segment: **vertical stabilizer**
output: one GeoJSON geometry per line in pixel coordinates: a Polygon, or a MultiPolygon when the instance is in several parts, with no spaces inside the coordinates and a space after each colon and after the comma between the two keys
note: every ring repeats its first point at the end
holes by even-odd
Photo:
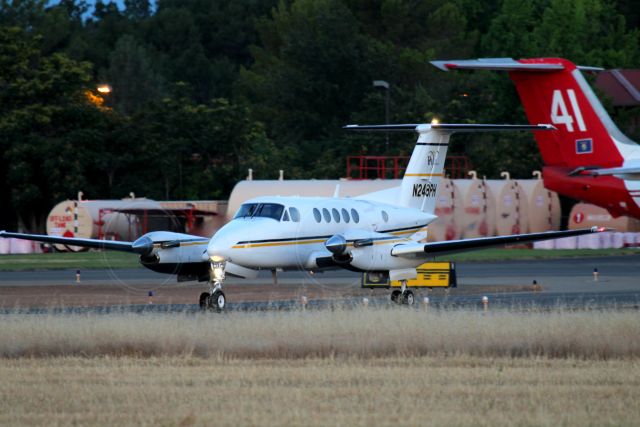
{"type": "Polygon", "coordinates": [[[416,128],[419,135],[401,184],[400,193],[398,202],[400,206],[418,209],[427,213],[433,214],[435,210],[437,188],[444,174],[444,165],[451,132],[433,129],[430,125],[421,125],[416,128]]]}
{"type": "Polygon", "coordinates": [[[540,132],[535,135],[545,165],[568,168],[589,167],[616,167],[622,165],[624,161],[638,146],[621,132],[614,123],[583,76],[581,70],[596,71],[600,69],[592,67],[581,67],[563,58],[539,58],[515,60],[508,58],[485,58],[474,60],[461,60],[433,61],[432,64],[443,70],[469,69],[507,71],[515,85],[530,123],[552,123],[557,128],[556,132],[540,132]]]}
{"type": "Polygon", "coordinates": [[[394,204],[404,207],[418,209],[425,213],[434,214],[438,186],[444,174],[444,165],[451,133],[462,132],[522,131],[545,131],[554,130],[554,126],[541,124],[536,125],[466,124],[434,124],[371,125],[349,125],[344,129],[363,131],[416,131],[419,136],[410,159],[399,189],[395,188],[367,194],[357,197],[362,199],[385,203],[394,204]]]}

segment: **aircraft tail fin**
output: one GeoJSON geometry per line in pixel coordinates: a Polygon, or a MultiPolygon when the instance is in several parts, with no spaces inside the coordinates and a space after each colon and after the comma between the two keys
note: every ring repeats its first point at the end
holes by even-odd
{"type": "Polygon", "coordinates": [[[506,71],[515,84],[530,124],[550,122],[556,126],[558,132],[537,132],[535,136],[545,165],[573,168],[588,166],[613,167],[621,165],[624,160],[624,144],[637,146],[618,129],[583,76],[581,71],[600,71],[597,67],[578,66],[565,59],[557,58],[539,58],[515,60],[508,58],[489,58],[472,60],[432,61],[433,65],[445,71],[463,69],[506,71]]]}
{"type": "Polygon", "coordinates": [[[363,131],[414,131],[418,133],[418,138],[400,186],[399,194],[396,192],[396,200],[387,200],[388,203],[394,203],[400,206],[418,209],[427,213],[434,214],[436,202],[437,187],[444,174],[444,164],[449,141],[451,134],[458,132],[473,132],[531,130],[554,130],[552,125],[504,125],[482,124],[446,124],[432,123],[430,124],[374,125],[349,125],[344,129],[363,131]]]}

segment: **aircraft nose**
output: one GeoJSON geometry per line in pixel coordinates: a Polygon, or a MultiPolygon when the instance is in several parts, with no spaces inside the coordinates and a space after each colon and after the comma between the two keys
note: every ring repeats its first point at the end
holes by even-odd
{"type": "Polygon", "coordinates": [[[242,230],[232,221],[218,230],[210,240],[207,249],[207,255],[209,259],[212,257],[224,257],[225,259],[229,259],[231,249],[237,242],[239,237],[238,232],[242,230]]]}
{"type": "Polygon", "coordinates": [[[212,237],[207,247],[207,252],[208,258],[215,257],[222,257],[227,258],[228,252],[230,248],[229,244],[224,242],[228,239],[221,239],[217,234],[212,237]]]}

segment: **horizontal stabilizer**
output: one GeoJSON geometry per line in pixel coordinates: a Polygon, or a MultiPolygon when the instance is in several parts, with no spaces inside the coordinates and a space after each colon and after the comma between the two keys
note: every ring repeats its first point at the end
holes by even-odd
{"type": "MultiPolygon", "coordinates": [[[[444,71],[457,70],[482,70],[505,71],[542,72],[550,72],[565,69],[565,65],[561,62],[553,62],[553,60],[546,60],[542,63],[533,63],[529,62],[525,63],[517,61],[511,58],[479,58],[481,59],[459,60],[445,60],[431,61],[431,64],[444,71]]],[[[585,71],[602,71],[603,69],[599,67],[583,66],[577,66],[578,69],[585,71]]]]}
{"type": "Polygon", "coordinates": [[[527,131],[550,130],[556,130],[554,126],[549,124],[527,125],[491,124],[437,124],[408,124],[386,125],[358,125],[354,124],[345,126],[344,129],[348,130],[363,131],[414,131],[420,133],[432,130],[438,130],[447,131],[452,133],[457,132],[481,132],[504,131],[527,131]]]}
{"type": "Polygon", "coordinates": [[[601,168],[593,169],[585,168],[583,173],[581,174],[586,175],[598,176],[609,175],[619,175],[636,174],[640,174],[640,166],[630,167],[622,167],[608,168],[601,168]]]}

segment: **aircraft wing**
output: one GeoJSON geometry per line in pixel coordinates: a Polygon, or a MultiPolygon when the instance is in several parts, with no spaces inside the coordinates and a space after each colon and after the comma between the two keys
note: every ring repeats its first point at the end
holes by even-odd
{"type": "Polygon", "coordinates": [[[116,241],[96,239],[88,239],[43,235],[19,233],[0,231],[0,237],[7,238],[15,238],[42,242],[47,243],[60,244],[72,246],[77,246],[91,248],[108,249],[129,252],[136,252],[132,247],[133,242],[116,241]]]}
{"type": "Polygon", "coordinates": [[[20,233],[0,231],[0,237],[5,238],[15,238],[40,242],[73,246],[129,252],[145,255],[150,254],[155,247],[168,248],[181,246],[181,243],[209,240],[201,237],[185,234],[169,232],[151,232],[133,242],[96,239],[91,239],[20,233]]]}
{"type": "Polygon", "coordinates": [[[483,249],[491,247],[561,238],[601,232],[611,230],[603,227],[591,227],[593,228],[563,231],[550,231],[546,232],[490,237],[427,243],[412,242],[399,244],[393,247],[391,254],[395,256],[407,257],[412,258],[434,256],[467,251],[483,249]]]}

